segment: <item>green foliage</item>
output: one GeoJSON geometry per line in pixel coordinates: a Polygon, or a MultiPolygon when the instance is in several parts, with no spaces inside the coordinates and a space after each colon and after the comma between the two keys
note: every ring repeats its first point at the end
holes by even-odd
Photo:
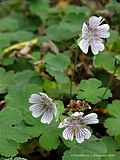
{"type": "Polygon", "coordinates": [[[114,71],[115,73],[115,74],[119,80],[120,78],[120,67],[117,68],[117,70],[116,69],[115,61],[116,61],[114,56],[111,54],[113,53],[107,52],[106,53],[97,55],[94,60],[94,63],[96,68],[100,68],[104,69],[110,73],[112,73],[113,75],[114,71]],[[116,71],[117,72],[115,72],[115,69],[116,71]],[[107,60],[107,64],[106,62],[107,60]]]}
{"type": "Polygon", "coordinates": [[[113,104],[108,104],[107,108],[111,116],[112,117],[107,118],[105,122],[105,126],[107,129],[107,131],[110,135],[115,136],[119,136],[120,134],[120,129],[119,125],[120,117],[120,101],[119,100],[115,100],[111,103],[113,104]]]}
{"type": "MultiPolygon", "coordinates": [[[[46,93],[52,97],[53,97],[57,98],[62,97],[66,95],[69,95],[70,91],[70,82],[68,83],[58,83],[53,81],[47,80],[45,80],[43,84],[43,91],[44,89],[46,93]],[[64,88],[63,86],[64,84],[64,88]]],[[[73,88],[72,93],[75,94],[77,93],[77,85],[76,87],[74,83],[73,85],[73,88]]]]}
{"type": "Polygon", "coordinates": [[[0,94],[5,93],[6,93],[9,86],[10,85],[11,85],[13,79],[14,73],[12,71],[8,72],[4,71],[6,70],[2,68],[0,68],[0,94]]]}
{"type": "MultiPolygon", "coordinates": [[[[120,14],[120,3],[115,0],[108,2],[103,0],[101,1],[70,1],[72,2],[60,0],[59,1],[41,0],[4,0],[0,0],[0,84],[0,160],[27,160],[20,157],[27,157],[30,159],[35,159],[34,154],[39,152],[40,156],[40,159],[51,159],[51,154],[53,159],[56,159],[56,152],[59,156],[57,159],[69,160],[120,160],[120,155],[119,149],[120,147],[120,102],[119,98],[120,74],[120,44],[120,22],[119,18],[120,14]],[[86,101],[91,104],[91,109],[94,105],[96,107],[95,112],[100,112],[99,116],[100,125],[93,125],[93,136],[90,140],[85,140],[82,144],[78,144],[74,141],[65,141],[62,135],[62,129],[58,128],[58,125],[63,117],[73,113],[69,111],[72,100],[76,102],[72,107],[74,106],[74,110],[77,111],[79,106],[78,99],[86,101]],[[111,34],[105,44],[105,50],[104,52],[93,57],[89,54],[84,56],[76,45],[77,40],[81,34],[82,25],[91,15],[103,16],[110,25],[111,30],[111,34]],[[57,108],[57,112],[56,116],[50,125],[43,124],[40,122],[40,118],[34,118],[29,110],[29,97],[34,93],[38,93],[39,92],[43,92],[53,99],[57,108]],[[38,42],[34,44],[30,43],[27,47],[31,49],[21,56],[20,51],[27,46],[25,45],[21,45],[21,42],[30,41],[34,38],[38,38],[38,42]],[[58,50],[55,55],[52,51],[50,44],[45,42],[53,42],[58,50]],[[4,53],[5,49],[13,47],[13,45],[18,46],[6,54],[4,53]],[[94,135],[102,136],[98,140],[94,135]],[[108,78],[112,76],[112,80],[108,78]],[[109,85],[105,85],[107,81],[109,85]],[[94,74],[91,75],[92,70],[94,74]],[[105,5],[101,5],[105,2],[105,5]],[[115,99],[117,96],[118,100],[115,99]]],[[[84,110],[86,115],[89,110],[84,110]]],[[[94,109],[89,111],[94,113],[94,109]]]]}
{"type": "Polygon", "coordinates": [[[15,31],[19,29],[19,20],[15,19],[12,17],[6,17],[0,20],[1,25],[0,28],[0,32],[3,31],[1,32],[10,31],[15,31]]]}
{"type": "Polygon", "coordinates": [[[71,39],[76,36],[80,32],[82,24],[85,18],[88,18],[86,17],[90,15],[89,10],[85,7],[79,7],[72,5],[74,6],[69,5],[71,6],[67,5],[69,6],[62,12],[64,12],[64,16],[62,17],[61,21],[57,22],[59,24],[56,24],[56,23],[52,25],[47,28],[47,34],[48,38],[52,39],[51,40],[59,42],[64,40],[65,41],[71,39]],[[53,33],[54,31],[54,35],[53,33]]]}
{"type": "Polygon", "coordinates": [[[14,157],[16,158],[0,158],[0,160],[27,160],[27,159],[19,157],[14,157]]]}
{"type": "Polygon", "coordinates": [[[120,47],[119,43],[120,39],[119,34],[117,31],[113,30],[111,30],[111,35],[109,39],[108,40],[106,45],[110,51],[112,51],[113,54],[120,54],[120,47]]]}
{"type": "Polygon", "coordinates": [[[111,0],[113,1],[109,1],[111,2],[107,4],[105,8],[112,13],[112,17],[111,21],[112,19],[112,24],[118,26],[120,21],[119,22],[119,18],[118,18],[120,15],[120,3],[118,2],[116,1],[118,0],[111,0]]]}
{"type": "MultiPolygon", "coordinates": [[[[9,87],[5,83],[5,87],[8,87],[9,92],[6,98],[7,107],[3,110],[0,113],[0,118],[1,122],[0,129],[1,127],[0,136],[0,140],[1,144],[0,149],[0,154],[4,155],[5,156],[15,156],[17,153],[20,146],[20,143],[26,142],[27,141],[33,137],[37,137],[40,135],[41,131],[41,127],[39,120],[37,121],[34,120],[29,112],[28,107],[28,99],[31,94],[31,93],[40,91],[40,89],[39,84],[41,83],[35,85],[34,83],[29,85],[30,79],[33,77],[35,77],[35,73],[31,71],[25,71],[12,76],[13,79],[9,87]],[[27,77],[26,79],[24,78],[26,75],[27,73],[27,77]]],[[[8,76],[6,80],[10,80],[10,78],[8,76]]]]}
{"type": "Polygon", "coordinates": [[[13,156],[17,154],[17,149],[21,146],[18,144],[26,142],[31,138],[40,136],[39,142],[42,147],[48,150],[54,149],[58,147],[59,141],[58,136],[59,138],[60,130],[55,126],[45,126],[40,123],[40,120],[36,120],[32,118],[31,114],[28,109],[29,108],[28,103],[28,99],[32,93],[40,92],[41,88],[40,85],[40,81],[37,85],[33,83],[33,79],[35,78],[35,73],[31,71],[26,71],[18,73],[17,73],[14,78],[13,84],[10,86],[8,96],[7,94],[6,99],[7,107],[2,111],[0,116],[1,124],[0,129],[1,127],[0,137],[2,137],[1,140],[0,153],[5,156],[13,156]],[[5,145],[5,146],[2,144],[8,143],[9,141],[10,145],[5,145]],[[24,79],[23,78],[27,73],[27,77],[28,78],[24,79]],[[9,146],[12,144],[13,148],[9,146]],[[14,141],[15,145],[14,147],[13,143],[14,141]],[[31,82],[31,78],[32,80],[32,85],[31,82]],[[5,141],[10,140],[7,142],[5,141]]]}
{"type": "Polygon", "coordinates": [[[76,144],[65,142],[70,149],[65,151],[64,153],[63,160],[68,160],[66,159],[75,160],[79,160],[81,158],[84,160],[113,160],[117,159],[118,160],[120,159],[119,154],[118,152],[117,154],[117,150],[119,147],[120,146],[116,143],[114,141],[111,137],[105,137],[101,139],[97,139],[93,137],[92,139],[87,142],[85,142],[81,144],[76,144]]]}
{"type": "Polygon", "coordinates": [[[48,13],[49,5],[49,1],[47,0],[34,0],[36,1],[31,0],[30,2],[29,0],[29,7],[31,12],[36,15],[40,16],[42,19],[43,20],[47,17],[48,13]]]}
{"type": "Polygon", "coordinates": [[[77,145],[73,145],[70,149],[70,150],[65,151],[63,158],[63,160],[69,160],[67,159],[74,160],[78,160],[82,158],[84,160],[101,160],[103,154],[104,156],[107,152],[107,149],[105,145],[102,141],[96,140],[91,140],[93,141],[85,142],[82,144],[77,145]]]}
{"type": "Polygon", "coordinates": [[[108,89],[106,93],[105,92],[106,90],[106,88],[102,86],[102,82],[97,79],[93,78],[92,78],[88,80],[82,80],[79,87],[79,91],[77,97],[79,99],[85,99],[85,100],[94,104],[104,99],[107,99],[112,96],[111,91],[108,89]],[[103,94],[105,93],[105,95],[103,94]]]}
{"type": "Polygon", "coordinates": [[[55,77],[56,81],[60,83],[67,83],[69,80],[67,76],[66,77],[64,70],[65,72],[65,70],[68,66],[69,64],[70,66],[70,60],[68,56],[60,54],[56,55],[54,55],[50,53],[48,53],[45,57],[45,61],[46,65],[45,65],[48,72],[48,73],[54,77],[55,77]]]}
{"type": "Polygon", "coordinates": [[[58,146],[60,142],[59,140],[59,136],[61,132],[61,130],[57,128],[59,126],[55,124],[54,125],[50,126],[52,125],[48,126],[46,126],[42,131],[42,136],[40,136],[39,140],[40,146],[49,151],[49,150],[56,149],[58,146]]]}
{"type": "Polygon", "coordinates": [[[56,101],[55,101],[57,109],[56,121],[59,121],[59,119],[62,115],[64,112],[64,105],[62,101],[58,100],[56,101]]]}

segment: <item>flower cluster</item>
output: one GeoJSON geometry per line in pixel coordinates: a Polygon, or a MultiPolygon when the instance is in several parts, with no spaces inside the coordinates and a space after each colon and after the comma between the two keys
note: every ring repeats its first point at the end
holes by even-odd
{"type": "MultiPolygon", "coordinates": [[[[67,140],[71,140],[71,141],[75,138],[78,143],[82,143],[85,139],[89,139],[91,136],[91,132],[88,126],[86,125],[91,124],[95,124],[99,122],[96,113],[91,113],[85,116],[82,115],[85,113],[81,112],[75,112],[75,113],[71,115],[72,116],[66,118],[59,124],[58,128],[65,128],[65,130],[63,132],[63,137],[67,140]]],[[[39,92],[41,93],[36,94],[32,94],[30,98],[29,97],[29,102],[31,105],[29,108],[29,109],[32,113],[32,115],[34,118],[38,118],[41,117],[41,123],[45,123],[50,124],[54,116],[55,118],[57,111],[56,105],[51,98],[48,97],[47,94],[43,93],[39,92]]]]}
{"type": "MultiPolygon", "coordinates": [[[[71,100],[69,105],[68,106],[71,111],[74,112],[71,116],[69,116],[62,121],[59,125],[58,128],[65,128],[63,132],[63,138],[67,140],[73,141],[73,139],[76,139],[77,143],[82,143],[85,139],[89,139],[91,136],[91,131],[88,125],[91,124],[95,124],[99,123],[99,121],[96,113],[90,113],[86,115],[85,116],[83,112],[79,112],[81,108],[82,109],[91,109],[91,108],[87,102],[78,100],[71,100]]],[[[80,39],[78,40],[78,44],[82,51],[86,54],[88,53],[89,47],[90,47],[94,55],[98,54],[99,52],[104,50],[104,39],[109,38],[110,34],[109,30],[110,28],[108,24],[103,24],[104,20],[102,17],[93,16],[89,18],[88,22],[83,24],[82,31],[82,35],[80,39]]],[[[31,105],[28,109],[32,112],[32,116],[36,118],[41,118],[41,123],[43,123],[50,124],[54,117],[56,117],[57,112],[57,108],[56,105],[51,98],[48,97],[47,94],[41,92],[37,94],[32,94],[30,98],[29,97],[29,102],[31,105]]]]}
{"type": "Polygon", "coordinates": [[[110,34],[109,30],[110,28],[108,24],[102,24],[104,20],[102,17],[100,17],[92,16],[91,18],[90,16],[88,23],[83,23],[82,31],[82,35],[80,39],[78,41],[78,45],[85,54],[89,53],[88,52],[89,46],[90,46],[93,53],[95,55],[99,53],[99,51],[103,51],[104,49],[103,39],[107,38],[111,35],[110,34]]]}

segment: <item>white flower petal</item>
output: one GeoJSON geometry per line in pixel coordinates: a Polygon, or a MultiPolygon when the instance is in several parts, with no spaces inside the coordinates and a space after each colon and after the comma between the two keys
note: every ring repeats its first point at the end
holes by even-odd
{"type": "Polygon", "coordinates": [[[29,99],[29,103],[38,103],[38,105],[41,101],[41,96],[38,94],[32,94],[30,98],[29,99]]]}
{"type": "Polygon", "coordinates": [[[94,118],[94,119],[98,118],[98,115],[96,113],[90,113],[85,116],[83,117],[87,119],[94,118]]]}
{"type": "Polygon", "coordinates": [[[89,130],[86,128],[84,128],[85,135],[84,136],[85,139],[89,139],[91,137],[91,133],[90,130],[89,130]]]}
{"type": "Polygon", "coordinates": [[[88,37],[89,31],[87,26],[86,23],[83,23],[82,30],[82,38],[87,39],[88,39],[88,37]]]}
{"type": "Polygon", "coordinates": [[[103,45],[102,40],[93,40],[90,45],[91,45],[91,49],[94,55],[96,55],[100,52],[98,51],[103,51],[104,49],[104,43],[103,45]]]}
{"type": "Polygon", "coordinates": [[[45,112],[44,113],[41,119],[41,123],[45,123],[50,124],[51,120],[52,122],[53,117],[53,113],[49,110],[45,112]]]}
{"type": "Polygon", "coordinates": [[[29,107],[29,111],[31,111],[31,112],[36,110],[40,110],[40,106],[38,104],[34,104],[29,107]]]}
{"type": "Polygon", "coordinates": [[[88,40],[84,39],[83,39],[79,41],[78,44],[78,45],[85,54],[89,53],[88,52],[89,44],[88,40]]]}
{"type": "Polygon", "coordinates": [[[101,17],[93,16],[89,18],[89,27],[93,29],[94,28],[98,27],[103,21],[103,18],[101,17]]]}
{"type": "Polygon", "coordinates": [[[59,124],[58,128],[63,128],[68,126],[70,122],[69,123],[70,118],[68,118],[70,117],[66,118],[59,124]]]}
{"type": "Polygon", "coordinates": [[[67,127],[63,132],[63,138],[67,140],[71,140],[72,141],[74,137],[74,133],[72,129],[73,128],[67,127]]]}
{"type": "Polygon", "coordinates": [[[104,24],[97,27],[97,33],[99,37],[104,38],[108,38],[110,36],[110,32],[107,31],[111,28],[110,27],[108,24],[104,24]]]}
{"type": "Polygon", "coordinates": [[[95,113],[91,113],[87,115],[83,118],[83,123],[88,124],[94,124],[99,123],[99,120],[97,118],[97,114],[95,113]]]}
{"type": "Polygon", "coordinates": [[[79,116],[83,116],[84,113],[82,112],[76,112],[74,113],[70,116],[78,117],[79,116]]]}
{"type": "Polygon", "coordinates": [[[39,117],[43,114],[44,110],[44,109],[39,106],[40,105],[34,104],[30,106],[29,109],[32,113],[32,115],[34,118],[38,118],[39,117]]]}
{"type": "Polygon", "coordinates": [[[79,143],[82,143],[84,140],[84,135],[81,129],[78,129],[78,130],[75,134],[76,141],[79,143]]]}
{"type": "Polygon", "coordinates": [[[86,24],[87,23],[83,23],[82,30],[82,32],[88,32],[88,28],[86,24]]]}
{"type": "Polygon", "coordinates": [[[44,96],[48,98],[49,98],[47,94],[42,92],[39,92],[40,97],[41,96],[44,96]]]}
{"type": "Polygon", "coordinates": [[[64,128],[65,126],[63,122],[61,122],[58,127],[59,128],[64,128]]]}
{"type": "Polygon", "coordinates": [[[76,132],[75,137],[76,137],[76,141],[79,143],[81,143],[85,140],[83,139],[89,139],[91,136],[91,132],[86,128],[81,128],[77,131],[79,132],[76,132]]]}

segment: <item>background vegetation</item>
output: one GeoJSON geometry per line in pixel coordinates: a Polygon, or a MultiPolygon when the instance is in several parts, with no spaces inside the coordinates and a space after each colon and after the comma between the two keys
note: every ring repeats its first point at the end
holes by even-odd
{"type": "Polygon", "coordinates": [[[49,159],[58,160],[60,159],[65,160],[80,160],[119,160],[120,158],[120,43],[120,1],[114,0],[57,0],[1,0],[0,3],[0,110],[0,159],[23,160],[22,158],[37,160],[51,160],[49,159]],[[70,100],[75,100],[77,99],[84,100],[89,103],[92,108],[92,111],[97,113],[99,115],[100,123],[96,125],[92,125],[93,133],[93,137],[89,140],[81,144],[65,141],[62,137],[61,130],[57,128],[60,115],[62,115],[65,107],[66,113],[76,108],[68,107],[70,100]],[[82,24],[92,15],[103,16],[111,27],[111,36],[106,42],[106,48],[104,52],[94,57],[92,54],[84,55],[77,45],[77,40],[81,32],[82,24]],[[28,109],[29,108],[28,99],[32,93],[40,92],[41,91],[45,92],[56,101],[58,109],[58,121],[47,126],[40,123],[39,119],[34,119],[28,109]],[[78,156],[71,156],[73,155],[80,155],[78,156]]]}

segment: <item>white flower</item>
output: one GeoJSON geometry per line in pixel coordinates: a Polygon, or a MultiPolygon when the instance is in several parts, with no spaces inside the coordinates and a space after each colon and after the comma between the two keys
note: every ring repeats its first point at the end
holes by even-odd
{"type": "Polygon", "coordinates": [[[41,123],[45,123],[50,124],[50,123],[55,115],[56,115],[57,110],[56,107],[55,103],[53,103],[52,99],[48,97],[45,93],[41,93],[41,92],[37,94],[32,94],[30,98],[29,97],[29,102],[31,105],[29,108],[29,109],[32,113],[32,116],[35,118],[41,117],[41,123]]]}
{"type": "Polygon", "coordinates": [[[108,24],[102,24],[104,20],[102,17],[100,17],[92,16],[91,18],[90,16],[88,23],[83,23],[82,32],[82,36],[78,41],[78,45],[85,54],[89,53],[88,52],[89,46],[90,46],[93,53],[95,55],[99,53],[99,51],[103,51],[104,49],[103,39],[106,38],[107,38],[111,35],[110,34],[109,30],[110,28],[108,24]]]}
{"type": "Polygon", "coordinates": [[[97,117],[97,114],[95,113],[91,113],[85,116],[82,115],[85,113],[81,112],[75,112],[75,113],[71,115],[71,117],[66,118],[59,124],[58,128],[65,128],[63,132],[63,135],[64,139],[68,140],[73,141],[74,137],[78,143],[82,143],[85,139],[89,139],[91,137],[91,133],[89,127],[86,125],[90,124],[94,124],[99,123],[99,121],[97,117]]]}

